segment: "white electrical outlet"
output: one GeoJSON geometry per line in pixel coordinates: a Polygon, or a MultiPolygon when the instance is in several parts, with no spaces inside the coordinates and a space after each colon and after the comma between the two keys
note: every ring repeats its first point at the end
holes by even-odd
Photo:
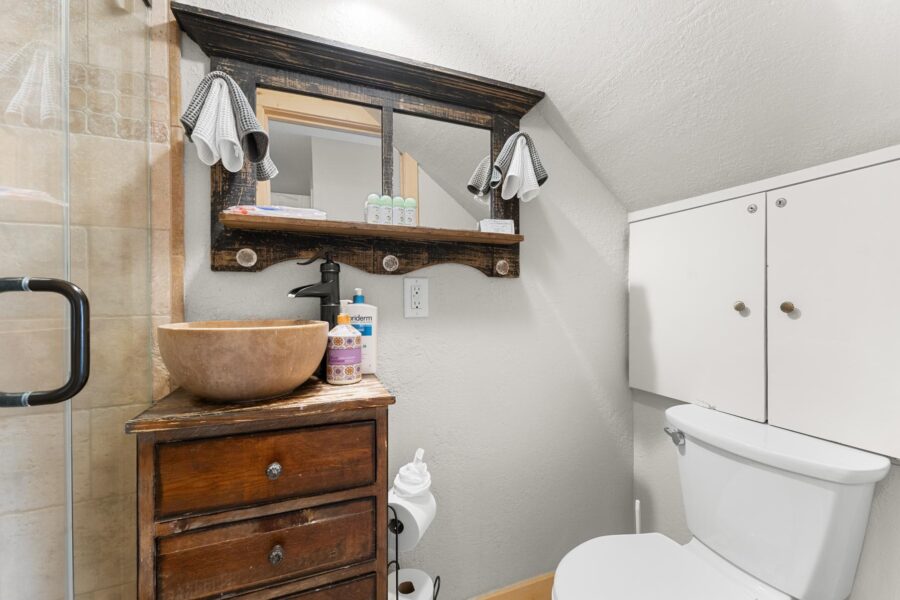
{"type": "Polygon", "coordinates": [[[406,318],[415,318],[428,317],[428,278],[404,278],[404,314],[406,318]]]}

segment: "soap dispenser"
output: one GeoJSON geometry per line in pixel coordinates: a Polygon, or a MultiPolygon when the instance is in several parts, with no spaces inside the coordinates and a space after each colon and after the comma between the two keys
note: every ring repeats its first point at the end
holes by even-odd
{"type": "Polygon", "coordinates": [[[328,334],[326,357],[326,379],[329,384],[338,385],[345,385],[359,382],[362,377],[360,365],[362,349],[361,335],[357,329],[351,326],[349,314],[342,313],[337,316],[337,324],[328,334]]]}

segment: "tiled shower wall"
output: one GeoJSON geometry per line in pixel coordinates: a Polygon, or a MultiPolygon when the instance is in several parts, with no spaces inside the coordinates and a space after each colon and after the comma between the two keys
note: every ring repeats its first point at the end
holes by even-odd
{"type": "MultiPolygon", "coordinates": [[[[69,174],[71,279],[86,290],[91,302],[92,372],[87,388],[72,401],[73,423],[75,588],[78,600],[117,600],[135,597],[135,442],[124,433],[124,422],[168,391],[168,380],[152,350],[152,327],[172,319],[170,303],[170,193],[167,16],[167,1],[157,0],[150,16],[140,0],[71,0],[69,47],[69,174]]],[[[65,590],[63,409],[59,407],[4,409],[0,417],[0,598],[62,599],[65,590]]],[[[17,294],[0,302],[0,381],[4,390],[45,389],[59,384],[65,376],[63,302],[17,294]]],[[[7,192],[0,201],[0,276],[25,275],[63,276],[63,208],[20,192],[7,192]]],[[[9,124],[0,116],[0,186],[41,193],[58,200],[64,197],[65,136],[58,126],[9,124]]],[[[63,0],[0,1],[0,63],[32,40],[45,39],[60,49],[53,27],[63,0]]],[[[22,81],[0,80],[0,113],[22,81]]]]}

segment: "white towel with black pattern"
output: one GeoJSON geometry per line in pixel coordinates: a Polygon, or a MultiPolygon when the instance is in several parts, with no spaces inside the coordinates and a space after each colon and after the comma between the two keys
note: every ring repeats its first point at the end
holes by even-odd
{"type": "Polygon", "coordinates": [[[191,137],[196,147],[199,160],[208,166],[216,164],[220,158],[216,136],[216,126],[221,97],[227,94],[224,82],[220,80],[213,81],[194,126],[191,137]]]}
{"type": "MultiPolygon", "coordinates": [[[[530,164],[530,169],[524,170],[529,176],[527,191],[524,195],[529,200],[537,196],[537,188],[545,183],[548,178],[548,174],[541,161],[534,143],[530,136],[524,132],[517,132],[507,139],[496,161],[491,165],[489,155],[481,160],[469,180],[467,188],[479,201],[486,202],[487,195],[490,190],[498,188],[506,179],[514,158],[514,154],[519,140],[524,140],[527,152],[521,153],[530,164]]],[[[514,191],[503,191],[503,197],[512,198],[518,194],[519,190],[517,187],[514,191]]]]}
{"type": "Polygon", "coordinates": [[[529,134],[522,132],[517,132],[508,138],[494,163],[490,179],[490,186],[493,190],[500,186],[503,181],[510,166],[517,143],[520,138],[524,138],[529,150],[532,165],[538,185],[543,185],[548,178],[548,174],[543,166],[534,143],[529,134]]]}
{"type": "Polygon", "coordinates": [[[235,120],[236,130],[244,155],[255,167],[255,176],[258,181],[268,180],[278,175],[278,170],[269,155],[269,141],[267,132],[261,127],[245,95],[233,78],[221,71],[212,71],[201,80],[180,120],[190,140],[194,131],[214,81],[220,80],[225,82],[235,120]]]}
{"type": "MultiPolygon", "coordinates": [[[[216,146],[224,168],[233,173],[239,172],[243,168],[244,160],[244,154],[241,143],[237,135],[235,119],[228,93],[221,94],[219,99],[216,123],[216,146]]],[[[225,84],[220,81],[216,83],[222,83],[223,89],[225,84]]]]}

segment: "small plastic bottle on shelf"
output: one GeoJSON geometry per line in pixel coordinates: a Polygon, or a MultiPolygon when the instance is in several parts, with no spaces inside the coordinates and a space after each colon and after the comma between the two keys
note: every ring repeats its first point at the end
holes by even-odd
{"type": "Polygon", "coordinates": [[[404,201],[404,219],[403,224],[407,226],[416,226],[418,223],[417,206],[417,202],[415,198],[409,197],[404,201]]]}
{"type": "Polygon", "coordinates": [[[365,205],[364,219],[366,223],[379,223],[379,205],[380,195],[372,193],[368,195],[365,205]]]}
{"type": "Polygon", "coordinates": [[[395,225],[404,225],[405,223],[404,218],[405,202],[403,198],[399,196],[393,197],[392,206],[392,223],[395,225]]]}
{"type": "Polygon", "coordinates": [[[379,201],[379,217],[378,224],[393,224],[392,211],[392,198],[387,195],[382,195],[379,201]]]}

